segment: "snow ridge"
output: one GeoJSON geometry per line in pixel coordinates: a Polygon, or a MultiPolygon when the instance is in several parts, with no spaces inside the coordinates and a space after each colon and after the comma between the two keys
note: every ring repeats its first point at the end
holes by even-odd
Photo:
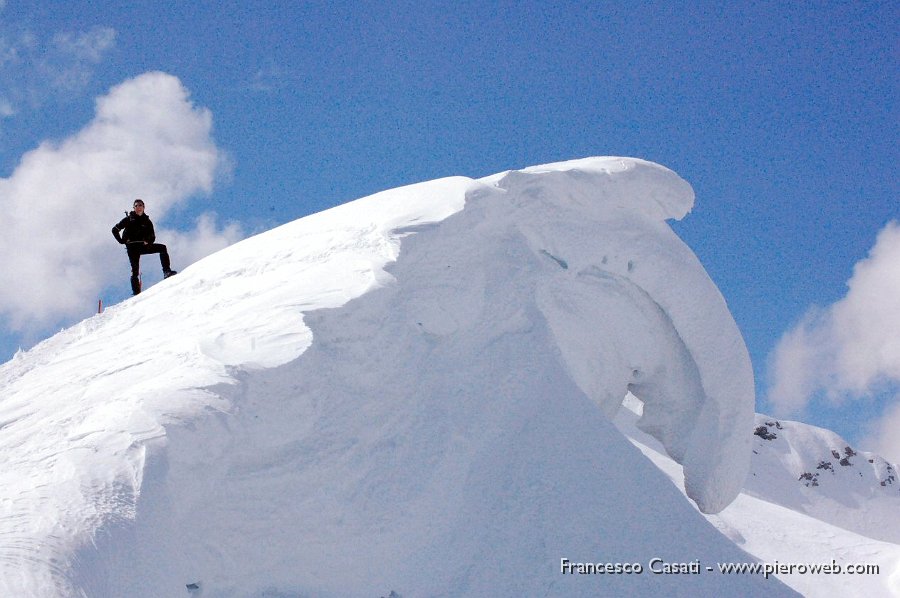
{"type": "MultiPolygon", "coordinates": [[[[273,589],[293,595],[364,595],[396,589],[402,595],[563,592],[569,595],[595,595],[596,585],[557,574],[557,559],[646,558],[736,560],[748,558],[709,526],[608,422],[630,389],[647,405],[640,424],[684,465],[686,491],[704,513],[721,510],[736,496],[748,470],[754,388],[746,350],[720,294],[695,258],[664,221],[688,212],[694,193],[675,173],[652,163],[626,158],[595,158],[504,173],[478,180],[456,177],[388,191],[286,225],[218,252],[137,297],[51,339],[1,367],[0,448],[13,464],[0,475],[0,508],[8,525],[0,530],[0,590],[11,595],[174,595],[193,582],[219,596],[259,595],[273,589]]],[[[722,587],[722,578],[666,579],[666,593],[692,595],[722,587]]],[[[658,576],[612,581],[610,592],[659,593],[658,576]]],[[[730,590],[758,591],[759,579],[727,578],[730,590]]]]}

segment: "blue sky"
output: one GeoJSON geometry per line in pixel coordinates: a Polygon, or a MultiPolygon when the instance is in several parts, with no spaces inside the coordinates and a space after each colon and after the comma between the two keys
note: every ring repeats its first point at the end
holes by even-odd
{"type": "MultiPolygon", "coordinates": [[[[752,354],[761,399],[775,383],[766,366],[783,336],[811,318],[829,321],[829,308],[844,299],[856,264],[865,259],[890,220],[900,218],[897,91],[899,5],[889,2],[705,2],[683,3],[410,2],[366,3],[318,2],[27,2],[0,0],[0,178],[14,181],[27,153],[47,142],[61,146],[95,120],[95,101],[125,82],[157,70],[178,78],[197,110],[184,116],[202,129],[202,111],[209,115],[218,158],[212,184],[197,180],[166,204],[165,225],[196,241],[195,216],[215,213],[206,238],[209,247],[384,189],[450,175],[481,176],[516,167],[593,155],[627,155],[653,160],[673,169],[692,184],[698,197],[693,214],[673,227],[696,253],[724,294],[752,354]]],[[[897,379],[888,365],[860,388],[828,381],[806,384],[812,396],[794,412],[798,418],[832,428],[855,441],[897,402],[897,379]]],[[[7,314],[1,322],[0,359],[91,312],[97,297],[83,296],[85,309],[30,325],[7,314]]],[[[76,196],[77,177],[58,206],[47,184],[27,200],[75,215],[93,198],[76,196]]],[[[135,196],[145,195],[152,216],[155,202],[146,189],[120,187],[121,199],[98,226],[104,235],[135,196]]],[[[108,303],[127,296],[127,263],[103,261],[97,268],[121,267],[121,281],[101,289],[108,303]]],[[[7,265],[35,249],[30,241],[1,257],[7,265]]],[[[49,230],[40,250],[49,252],[61,231],[49,230]]],[[[757,409],[773,411],[778,404],[762,399],[757,409]]]]}

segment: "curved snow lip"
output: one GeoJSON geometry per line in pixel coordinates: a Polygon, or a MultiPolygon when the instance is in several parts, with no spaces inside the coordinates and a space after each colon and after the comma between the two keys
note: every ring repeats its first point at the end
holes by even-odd
{"type": "Polygon", "coordinates": [[[645,401],[645,414],[640,426],[661,441],[671,456],[684,467],[686,491],[704,513],[718,513],[737,497],[750,468],[750,438],[746,431],[752,422],[755,393],[750,359],[740,333],[720,293],[690,249],[664,224],[666,219],[683,217],[692,208],[694,195],[690,185],[669,169],[646,161],[626,158],[591,158],[514,170],[481,180],[502,190],[514,207],[515,218],[535,250],[566,266],[543,290],[544,310],[575,380],[612,417],[629,389],[645,401]],[[579,322],[564,322],[572,314],[595,314],[588,320],[605,324],[592,335],[578,334],[579,322]],[[616,322],[603,313],[632,313],[628,323],[616,322]]]}
{"type": "Polygon", "coordinates": [[[601,206],[605,209],[615,208],[634,209],[652,218],[660,220],[673,219],[679,220],[689,213],[693,206],[695,196],[691,186],[673,171],[658,164],[637,158],[615,157],[592,157],[533,166],[517,170],[508,171],[480,179],[485,184],[508,188],[514,179],[536,179],[526,175],[539,175],[546,182],[547,176],[564,179],[566,185],[583,193],[585,185],[592,189],[587,193],[593,199],[581,207],[601,206]]]}

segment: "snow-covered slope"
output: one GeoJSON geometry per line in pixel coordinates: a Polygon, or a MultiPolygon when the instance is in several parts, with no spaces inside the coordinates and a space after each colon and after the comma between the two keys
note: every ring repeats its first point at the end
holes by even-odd
{"type": "MultiPolygon", "coordinates": [[[[805,596],[828,598],[835,596],[870,598],[874,596],[900,596],[900,544],[897,533],[900,499],[894,467],[876,455],[857,453],[836,434],[807,424],[783,421],[757,414],[751,474],[744,490],[733,503],[720,513],[706,517],[739,546],[770,566],[783,565],[777,576],[805,596]],[[812,567],[837,564],[841,572],[813,572],[812,567]]],[[[639,430],[635,424],[643,406],[631,396],[615,419],[616,426],[680,488],[682,481],[681,467],[670,458],[656,440],[639,430]]]]}
{"type": "Polygon", "coordinates": [[[737,495],[750,467],[753,385],[747,352],[722,298],[691,252],[664,223],[689,211],[694,197],[688,184],[661,166],[633,159],[597,158],[514,171],[479,180],[450,178],[385,192],[286,225],[221,251],[144,293],[48,340],[0,368],[0,451],[7,465],[0,473],[0,595],[250,596],[493,595],[698,595],[787,591],[772,579],[714,574],[656,575],[647,570],[650,559],[709,564],[750,558],[710,525],[656,467],[627,442],[609,420],[629,389],[645,402],[641,425],[683,466],[685,491],[705,513],[720,511],[737,495]],[[632,575],[572,575],[559,572],[563,557],[575,562],[643,563],[645,573],[632,575]]]}
{"type": "Polygon", "coordinates": [[[846,441],[831,431],[797,422],[779,420],[758,414],[754,435],[754,457],[750,475],[745,486],[745,493],[778,504],[868,537],[900,545],[900,481],[896,467],[878,455],[856,450],[846,441]],[[785,485],[785,479],[794,482],[785,485]]]}

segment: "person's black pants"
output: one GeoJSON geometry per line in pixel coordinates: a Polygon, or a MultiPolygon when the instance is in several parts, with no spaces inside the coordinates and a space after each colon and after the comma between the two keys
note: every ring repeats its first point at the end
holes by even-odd
{"type": "Polygon", "coordinates": [[[160,262],[164,273],[170,271],[170,259],[165,245],[161,244],[128,243],[126,247],[132,273],[130,282],[134,296],[141,292],[140,269],[140,255],[159,253],[160,257],[160,262]]]}
{"type": "Polygon", "coordinates": [[[152,254],[158,253],[160,256],[160,262],[164,273],[170,271],[170,259],[165,245],[155,243],[151,244],[135,243],[129,243],[127,246],[127,252],[131,267],[132,278],[135,279],[139,277],[140,272],[140,268],[139,264],[141,255],[152,254]]]}

